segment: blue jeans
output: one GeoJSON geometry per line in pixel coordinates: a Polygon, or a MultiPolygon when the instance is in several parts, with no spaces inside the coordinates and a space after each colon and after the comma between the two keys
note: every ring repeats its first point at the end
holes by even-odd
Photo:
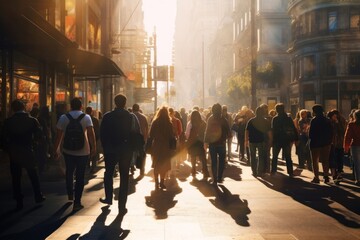
{"type": "Polygon", "coordinates": [[[66,187],[68,196],[73,196],[74,194],[74,203],[81,203],[81,199],[84,187],[84,181],[86,165],[88,161],[89,157],[88,155],[84,156],[78,156],[70,155],[63,153],[64,156],[66,168],[65,175],[66,173],[66,187]],[[74,171],[75,173],[75,190],[73,186],[74,184],[74,171]]]}
{"type": "Polygon", "coordinates": [[[355,182],[360,182],[360,146],[351,146],[351,153],[353,162],[353,166],[355,178],[355,182]]]}
{"type": "Polygon", "coordinates": [[[209,145],[209,150],[211,161],[211,168],[214,182],[215,181],[221,181],[223,176],[223,172],[225,167],[226,149],[226,145],[225,144],[223,145],[209,145]]]}
{"type": "Polygon", "coordinates": [[[266,153],[266,143],[264,142],[260,142],[262,143],[249,143],[250,151],[250,161],[252,172],[254,176],[261,175],[265,173],[266,153]],[[256,154],[258,151],[258,158],[257,160],[256,154]]]}

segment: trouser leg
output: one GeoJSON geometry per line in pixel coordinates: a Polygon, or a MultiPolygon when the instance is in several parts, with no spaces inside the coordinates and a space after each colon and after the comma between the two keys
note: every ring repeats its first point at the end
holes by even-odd
{"type": "Polygon", "coordinates": [[[104,179],[104,183],[105,199],[111,202],[112,202],[113,196],[113,177],[115,169],[115,167],[117,163],[114,155],[109,154],[105,154],[104,156],[105,166],[104,179]]]}
{"type": "Polygon", "coordinates": [[[75,181],[75,187],[74,202],[76,203],[80,203],[84,187],[84,182],[86,165],[88,161],[89,157],[90,156],[80,156],[76,161],[75,181]]]}

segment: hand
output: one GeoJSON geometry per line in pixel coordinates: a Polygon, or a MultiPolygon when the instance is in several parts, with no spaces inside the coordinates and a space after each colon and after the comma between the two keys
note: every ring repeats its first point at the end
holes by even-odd
{"type": "Polygon", "coordinates": [[[97,151],[96,148],[91,148],[90,155],[91,158],[95,156],[96,156],[97,151]]]}

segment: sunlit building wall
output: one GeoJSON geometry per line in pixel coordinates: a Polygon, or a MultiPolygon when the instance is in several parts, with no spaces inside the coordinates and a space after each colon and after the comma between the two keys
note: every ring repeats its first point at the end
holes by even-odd
{"type": "MultiPolygon", "coordinates": [[[[234,72],[241,72],[250,67],[251,61],[251,27],[252,21],[255,21],[255,46],[257,67],[262,67],[270,62],[279,66],[282,73],[280,77],[266,82],[257,79],[253,82],[256,84],[256,97],[257,105],[265,103],[272,109],[277,102],[282,102],[288,105],[288,86],[290,78],[290,70],[289,57],[287,51],[290,33],[290,19],[287,13],[287,1],[279,0],[257,0],[255,6],[255,16],[251,16],[251,1],[233,1],[233,31],[234,49],[233,66],[234,72]]],[[[245,102],[244,105],[250,105],[250,102],[245,102]]]]}
{"type": "Polygon", "coordinates": [[[323,104],[326,111],[336,108],[346,115],[354,108],[359,108],[360,80],[360,1],[336,1],[338,0],[328,1],[294,0],[289,2],[289,14],[291,18],[292,39],[289,46],[289,52],[291,55],[291,75],[290,100],[294,108],[304,108],[311,109],[312,105],[316,103],[323,104]]]}

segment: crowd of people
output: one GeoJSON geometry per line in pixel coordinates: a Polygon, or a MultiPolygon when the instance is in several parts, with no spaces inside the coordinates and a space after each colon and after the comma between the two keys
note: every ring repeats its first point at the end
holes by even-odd
{"type": "Polygon", "coordinates": [[[273,176],[277,174],[279,153],[285,161],[288,177],[294,177],[294,162],[291,152],[295,147],[297,158],[297,168],[306,168],[314,173],[311,183],[320,184],[319,163],[322,164],[323,182],[341,181],[344,163],[344,156],[351,156],[355,183],[360,186],[360,110],[353,110],[347,120],[335,109],[325,113],[321,105],[315,104],[311,110],[301,109],[293,119],[287,112],[284,104],[278,103],[272,110],[265,104],[258,106],[254,111],[243,105],[236,114],[228,112],[227,106],[217,103],[205,110],[195,106],[187,112],[184,107],[178,111],[170,107],[162,106],[151,116],[144,115],[139,105],[135,104],[130,108],[126,108],[127,97],[119,93],[114,99],[116,108],[106,113],[101,119],[95,118],[92,107],[86,107],[84,113],[82,100],[76,97],[70,102],[71,111],[59,114],[54,132],[51,127],[48,108],[35,105],[30,113],[26,113],[24,103],[19,100],[14,100],[11,106],[13,113],[4,123],[1,134],[1,144],[9,155],[14,197],[18,210],[23,207],[21,187],[21,169],[26,169],[33,187],[35,202],[43,202],[45,198],[41,191],[38,173],[45,171],[47,160],[51,157],[56,160],[63,158],[65,162],[65,176],[68,199],[74,202],[73,207],[75,211],[84,207],[81,202],[86,169],[95,172],[101,154],[105,162],[104,185],[105,197],[98,200],[103,203],[111,205],[113,201],[113,178],[116,171],[120,173],[120,184],[118,200],[119,215],[125,215],[129,180],[129,175],[134,173],[135,169],[139,169],[139,181],[145,174],[145,162],[147,153],[151,155],[151,166],[154,171],[155,191],[166,190],[166,177],[175,177],[180,166],[188,159],[191,169],[191,174],[194,179],[201,175],[203,181],[208,181],[215,186],[224,182],[224,169],[233,156],[231,147],[236,136],[236,150],[240,161],[251,166],[253,177],[273,176]]]}

